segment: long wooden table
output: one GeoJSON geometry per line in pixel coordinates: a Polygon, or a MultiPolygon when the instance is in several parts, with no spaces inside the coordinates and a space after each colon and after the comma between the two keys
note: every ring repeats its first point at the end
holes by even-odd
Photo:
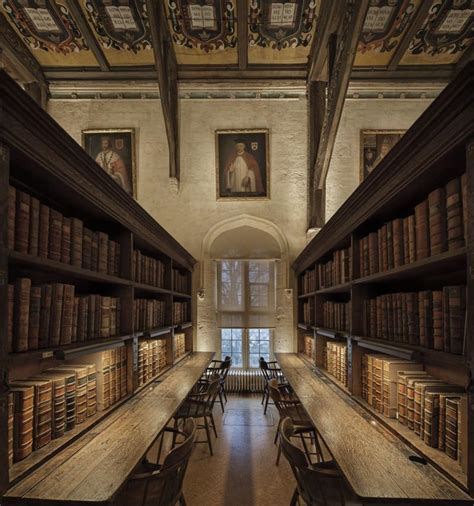
{"type": "Polygon", "coordinates": [[[61,503],[68,504],[108,504],[117,493],[186,397],[211,361],[213,353],[197,352],[176,366],[163,376],[161,381],[151,385],[115,411],[103,421],[27,477],[8,490],[2,500],[2,504],[34,504],[45,506],[61,503]]]}
{"type": "Polygon", "coordinates": [[[285,376],[303,405],[344,476],[348,484],[363,503],[410,505],[420,504],[447,505],[474,505],[474,500],[432,466],[413,462],[408,457],[416,453],[394,436],[354,408],[354,402],[349,395],[315,374],[301,358],[292,353],[277,353],[277,360],[285,376]]]}

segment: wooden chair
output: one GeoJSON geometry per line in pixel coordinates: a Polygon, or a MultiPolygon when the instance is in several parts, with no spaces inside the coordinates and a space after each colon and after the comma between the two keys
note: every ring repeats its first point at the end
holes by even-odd
{"type": "MultiPolygon", "coordinates": [[[[277,441],[281,426],[282,420],[289,417],[292,422],[295,436],[299,436],[301,440],[308,461],[311,462],[311,456],[315,455],[319,463],[324,460],[316,428],[311,421],[298,398],[284,385],[279,385],[276,379],[273,379],[268,382],[269,394],[277,409],[280,417],[275,437],[275,444],[277,441]],[[311,453],[307,441],[315,446],[316,451],[311,453]]],[[[281,453],[281,447],[279,444],[276,463],[278,466],[281,453]]]]}
{"type": "Polygon", "coordinates": [[[221,407],[223,414],[224,412],[224,400],[227,404],[227,399],[225,387],[226,378],[232,364],[232,360],[230,356],[226,356],[224,360],[213,360],[201,378],[198,383],[200,386],[209,384],[209,379],[215,374],[219,375],[221,379],[220,386],[218,394],[221,407]]]}
{"type": "Polygon", "coordinates": [[[215,375],[210,378],[207,386],[201,391],[196,391],[190,394],[180,407],[178,411],[174,416],[175,429],[181,420],[195,419],[193,420],[203,419],[203,424],[197,424],[196,429],[205,429],[206,435],[206,440],[196,440],[195,443],[207,443],[212,457],[213,453],[210,431],[210,428],[212,428],[216,437],[218,437],[213,415],[213,410],[216,398],[219,392],[221,378],[219,375],[215,375]]]}
{"type": "Polygon", "coordinates": [[[291,466],[297,485],[291,501],[290,506],[296,506],[301,498],[307,506],[363,506],[357,499],[344,482],[342,474],[338,469],[334,461],[311,464],[304,453],[290,441],[295,434],[295,428],[290,418],[288,417],[281,421],[280,436],[280,444],[283,454],[291,466]]]}
{"type": "Polygon", "coordinates": [[[116,506],[131,504],[145,506],[171,506],[178,503],[182,506],[187,505],[183,493],[183,483],[187,467],[194,445],[196,437],[196,423],[191,419],[186,421],[182,430],[168,428],[163,431],[175,435],[181,436],[185,439],[172,449],[166,456],[162,464],[146,462],[143,465],[146,471],[132,475],[128,481],[124,493],[119,496],[116,506]]]}
{"type": "Polygon", "coordinates": [[[289,384],[285,379],[281,370],[278,366],[277,361],[265,361],[263,357],[260,357],[259,362],[260,371],[261,371],[264,378],[264,388],[261,405],[265,404],[264,405],[264,414],[266,414],[267,409],[270,397],[269,391],[268,384],[272,379],[276,379],[279,385],[284,386],[290,388],[289,384]]]}

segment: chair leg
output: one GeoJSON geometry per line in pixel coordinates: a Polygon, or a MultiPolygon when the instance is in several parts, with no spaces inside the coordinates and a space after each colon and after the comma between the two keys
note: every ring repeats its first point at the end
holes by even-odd
{"type": "Polygon", "coordinates": [[[312,462],[311,463],[310,453],[306,443],[306,441],[303,434],[301,432],[300,436],[304,449],[307,458],[309,463],[311,464],[312,462]]]}
{"type": "Polygon", "coordinates": [[[281,422],[281,418],[280,418],[278,423],[276,432],[274,440],[274,444],[276,444],[278,440],[279,431],[280,431],[281,422]]]}
{"type": "Polygon", "coordinates": [[[263,405],[266,398],[267,387],[265,384],[263,391],[262,399],[261,404],[263,405]]]}
{"type": "Polygon", "coordinates": [[[207,438],[207,440],[211,456],[213,456],[212,444],[210,435],[208,419],[205,415],[204,420],[205,427],[207,438]]]}
{"type": "Polygon", "coordinates": [[[278,466],[280,461],[281,451],[281,445],[279,442],[278,447],[278,449],[276,462],[276,466],[278,466]]]}
{"type": "Polygon", "coordinates": [[[227,403],[228,402],[225,388],[225,383],[222,387],[223,397],[224,395],[225,403],[227,403]]]}
{"type": "Polygon", "coordinates": [[[216,429],[216,426],[213,415],[211,412],[210,416],[212,424],[213,431],[215,435],[216,439],[218,437],[216,429]]]}
{"type": "Polygon", "coordinates": [[[266,396],[265,402],[264,413],[265,414],[266,414],[268,406],[269,400],[269,391],[266,396]]]}
{"type": "Polygon", "coordinates": [[[298,505],[298,501],[299,495],[298,490],[296,487],[292,497],[290,504],[290,506],[296,506],[298,505]]]}
{"type": "Polygon", "coordinates": [[[314,438],[315,446],[317,454],[318,460],[318,462],[324,462],[324,458],[321,447],[319,442],[319,438],[317,432],[315,431],[313,436],[314,438]]]}
{"type": "Polygon", "coordinates": [[[222,390],[219,390],[219,399],[222,411],[223,414],[224,412],[224,405],[223,401],[222,390]]]}

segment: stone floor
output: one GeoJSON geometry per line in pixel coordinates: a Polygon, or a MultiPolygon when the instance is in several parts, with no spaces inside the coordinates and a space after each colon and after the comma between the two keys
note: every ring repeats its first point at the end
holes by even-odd
{"type": "Polygon", "coordinates": [[[278,417],[275,407],[269,407],[265,417],[259,396],[241,396],[231,395],[229,399],[223,416],[220,407],[217,403],[214,411],[218,434],[218,438],[212,437],[214,456],[210,456],[207,445],[201,444],[197,445],[190,462],[186,477],[184,491],[188,506],[289,506],[294,489],[294,479],[289,466],[283,457],[279,466],[274,465],[278,449],[273,443],[278,417]]]}

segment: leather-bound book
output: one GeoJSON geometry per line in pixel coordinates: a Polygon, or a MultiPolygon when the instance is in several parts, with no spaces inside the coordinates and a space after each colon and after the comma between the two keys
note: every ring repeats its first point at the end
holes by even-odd
{"type": "Polygon", "coordinates": [[[415,215],[410,215],[408,218],[408,234],[409,256],[409,260],[411,264],[417,260],[416,253],[416,228],[415,215]]]}
{"type": "Polygon", "coordinates": [[[8,222],[7,245],[8,249],[13,250],[15,249],[15,239],[16,217],[16,210],[17,202],[16,204],[17,194],[17,189],[10,185],[8,193],[8,222]]]}
{"type": "Polygon", "coordinates": [[[39,337],[39,348],[47,348],[49,345],[49,339],[51,319],[52,303],[52,296],[53,288],[51,284],[45,284],[41,286],[41,301],[40,314],[39,337]]]}
{"type": "Polygon", "coordinates": [[[95,312],[95,320],[94,335],[94,339],[96,339],[100,337],[101,328],[102,312],[102,306],[101,301],[102,297],[100,295],[96,295],[95,312]]]}
{"type": "Polygon", "coordinates": [[[373,233],[369,234],[369,274],[375,274],[379,272],[379,268],[378,257],[379,259],[378,250],[378,242],[377,233],[373,233]]]}
{"type": "Polygon", "coordinates": [[[463,212],[462,208],[461,187],[461,183],[460,178],[455,178],[447,183],[446,188],[447,227],[448,250],[453,250],[463,247],[465,243],[464,238],[464,228],[462,216],[463,212]]]}
{"type": "Polygon", "coordinates": [[[468,232],[468,198],[467,179],[467,175],[465,172],[461,177],[461,184],[462,204],[463,224],[464,236],[465,242],[467,242],[468,232]]]}
{"type": "Polygon", "coordinates": [[[27,278],[19,278],[15,281],[14,302],[14,328],[13,351],[16,352],[28,351],[28,339],[29,323],[30,303],[31,279],[27,278]]]}
{"type": "Polygon", "coordinates": [[[432,291],[433,305],[433,348],[436,350],[443,351],[445,346],[444,345],[444,333],[443,310],[443,291],[432,291]]]}
{"type": "Polygon", "coordinates": [[[41,286],[32,286],[30,292],[30,309],[29,320],[28,343],[28,350],[35,350],[39,348],[40,319],[41,307],[41,286]]]}
{"type": "Polygon", "coordinates": [[[394,268],[394,249],[393,226],[393,222],[391,221],[387,223],[387,268],[390,269],[394,268]]]}
{"type": "Polygon", "coordinates": [[[76,383],[76,424],[81,424],[86,420],[87,414],[87,393],[88,371],[88,366],[69,364],[65,364],[52,369],[58,371],[64,371],[69,372],[75,375],[76,383]]]}
{"type": "Polygon", "coordinates": [[[42,258],[48,258],[49,254],[50,216],[50,210],[49,206],[40,203],[39,228],[38,255],[42,258]]]}
{"type": "Polygon", "coordinates": [[[53,209],[50,209],[50,215],[49,238],[49,259],[56,261],[61,261],[62,236],[62,227],[63,217],[61,213],[53,209]]]}
{"type": "Polygon", "coordinates": [[[388,264],[389,266],[388,259],[388,229],[387,224],[383,224],[381,231],[382,230],[381,236],[382,234],[382,268],[383,266],[382,271],[384,271],[388,270],[388,264]]]}
{"type": "Polygon", "coordinates": [[[427,378],[426,381],[419,381],[415,383],[414,388],[414,400],[413,429],[415,433],[423,439],[424,423],[424,395],[427,387],[434,386],[439,387],[448,386],[442,380],[434,378],[427,378]]]}
{"type": "Polygon", "coordinates": [[[8,335],[7,352],[9,353],[13,351],[14,322],[14,311],[15,289],[15,284],[9,284],[8,287],[8,335]]]}
{"type": "Polygon", "coordinates": [[[91,270],[96,271],[98,270],[98,258],[99,240],[99,236],[97,232],[93,232],[92,234],[91,247],[91,270]]]}
{"type": "Polygon", "coordinates": [[[408,217],[403,219],[403,260],[404,264],[409,264],[410,262],[409,240],[409,219],[408,217]]]}
{"type": "Polygon", "coordinates": [[[72,263],[71,262],[71,218],[63,216],[62,226],[61,249],[61,262],[68,264],[72,263]]]}
{"type": "Polygon", "coordinates": [[[83,221],[77,218],[72,218],[71,225],[71,264],[76,267],[82,267],[83,239],[83,221]]]}
{"type": "Polygon", "coordinates": [[[107,269],[107,273],[110,275],[114,275],[115,260],[116,250],[116,242],[112,240],[109,240],[108,242],[107,269]]]}
{"type": "Polygon", "coordinates": [[[63,293],[63,305],[61,327],[60,340],[60,344],[63,345],[71,344],[72,340],[73,322],[74,301],[74,297],[75,289],[74,285],[66,284],[65,283],[63,293]]]}
{"type": "Polygon", "coordinates": [[[443,327],[444,347],[444,351],[449,352],[451,351],[450,322],[449,317],[449,287],[445,286],[443,289],[443,327]]]}
{"type": "Polygon", "coordinates": [[[430,251],[431,255],[438,254],[447,250],[447,226],[446,203],[446,197],[444,188],[438,188],[430,193],[428,197],[429,213],[430,246],[430,251]]]}
{"type": "Polygon", "coordinates": [[[14,395],[12,392],[8,392],[7,396],[8,400],[8,422],[7,426],[8,434],[8,464],[10,468],[13,464],[14,448],[14,395]]]}
{"type": "Polygon", "coordinates": [[[83,238],[82,261],[82,267],[86,269],[91,269],[92,261],[91,263],[92,257],[91,259],[92,251],[92,231],[84,226],[83,231],[83,238]]]}
{"type": "Polygon", "coordinates": [[[38,256],[39,238],[39,225],[40,203],[37,198],[31,197],[30,210],[30,223],[28,253],[34,256],[38,256]]]}
{"type": "Polygon", "coordinates": [[[111,298],[106,296],[100,297],[101,308],[100,331],[100,335],[99,337],[103,338],[111,336],[111,298]]]}
{"type": "Polygon", "coordinates": [[[120,276],[121,255],[121,246],[119,242],[116,242],[115,249],[115,254],[114,269],[113,274],[116,276],[120,276]]]}
{"type": "Polygon", "coordinates": [[[16,207],[15,239],[15,249],[21,253],[28,253],[29,249],[30,218],[31,198],[27,193],[17,190],[16,207]]]}
{"type": "Polygon", "coordinates": [[[88,323],[88,306],[89,298],[90,297],[86,296],[79,297],[78,316],[78,321],[77,338],[78,342],[82,342],[87,339],[88,323]]]}
{"type": "Polygon", "coordinates": [[[99,246],[98,253],[98,271],[102,273],[107,273],[108,267],[108,246],[109,240],[107,234],[99,231],[98,236],[98,248],[99,246]]]}
{"type": "Polygon", "coordinates": [[[14,417],[13,440],[13,458],[14,462],[21,461],[32,453],[33,449],[34,401],[34,389],[30,386],[19,386],[15,387],[11,387],[10,390],[14,398],[14,417]]]}
{"type": "Polygon", "coordinates": [[[97,296],[92,294],[88,296],[88,302],[87,323],[88,321],[87,329],[86,340],[96,339],[95,333],[96,327],[96,306],[97,296]]]}
{"type": "Polygon", "coordinates": [[[51,320],[50,323],[49,346],[53,347],[60,345],[61,337],[61,331],[63,307],[64,293],[64,284],[58,283],[52,284],[51,320]]]}
{"type": "Polygon", "coordinates": [[[454,460],[457,460],[458,452],[458,418],[460,399],[455,397],[448,397],[446,400],[445,425],[445,451],[448,456],[454,460]]]}
{"type": "Polygon", "coordinates": [[[447,289],[448,295],[449,325],[450,347],[450,352],[456,354],[461,355],[463,354],[464,338],[466,299],[466,286],[449,286],[447,289]]]}
{"type": "Polygon", "coordinates": [[[428,201],[426,200],[415,206],[415,232],[416,254],[416,260],[421,260],[430,256],[430,244],[429,240],[430,236],[429,227],[429,222],[428,201]]]}
{"type": "Polygon", "coordinates": [[[79,302],[80,298],[76,296],[74,298],[73,312],[72,329],[72,335],[71,340],[73,343],[78,341],[78,328],[79,306],[79,302]]]}
{"type": "Polygon", "coordinates": [[[404,265],[404,244],[403,223],[403,219],[396,219],[392,221],[393,235],[394,259],[394,267],[398,267],[404,265]]]}
{"type": "Polygon", "coordinates": [[[49,369],[44,372],[47,374],[62,374],[65,380],[66,390],[65,406],[66,404],[65,425],[65,430],[66,432],[74,428],[76,424],[76,376],[75,372],[67,368],[55,367],[56,368],[49,369]]]}
{"type": "Polygon", "coordinates": [[[419,301],[419,317],[420,339],[420,346],[431,348],[433,347],[433,307],[432,292],[425,290],[418,293],[419,301]]]}

